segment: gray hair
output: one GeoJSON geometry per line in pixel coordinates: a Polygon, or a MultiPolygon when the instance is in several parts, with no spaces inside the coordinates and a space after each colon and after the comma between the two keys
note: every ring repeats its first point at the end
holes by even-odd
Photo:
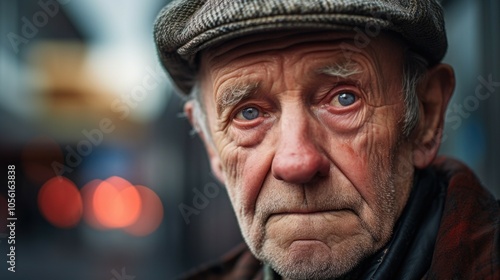
{"type": "Polygon", "coordinates": [[[403,127],[402,132],[405,137],[409,137],[411,133],[417,124],[419,119],[419,102],[417,90],[420,81],[425,77],[429,64],[425,58],[418,54],[410,50],[406,50],[405,53],[403,75],[403,85],[402,85],[405,108],[405,113],[403,121],[403,127]]]}
{"type": "Polygon", "coordinates": [[[208,120],[206,116],[206,111],[203,99],[201,92],[201,86],[198,78],[196,80],[190,92],[189,96],[189,100],[191,100],[193,104],[193,113],[192,111],[195,133],[202,133],[207,141],[212,145],[213,145],[211,134],[208,128],[208,120]]]}
{"type": "MultiPolygon", "coordinates": [[[[410,50],[406,50],[404,59],[402,86],[405,109],[405,113],[403,117],[403,125],[402,132],[404,137],[409,137],[411,133],[417,124],[419,119],[419,102],[417,92],[418,84],[425,75],[429,64],[425,58],[418,54],[410,50]]],[[[193,101],[193,116],[196,123],[195,130],[204,134],[207,141],[212,142],[211,136],[207,121],[206,112],[203,101],[199,79],[197,79],[188,97],[193,101]]]]}

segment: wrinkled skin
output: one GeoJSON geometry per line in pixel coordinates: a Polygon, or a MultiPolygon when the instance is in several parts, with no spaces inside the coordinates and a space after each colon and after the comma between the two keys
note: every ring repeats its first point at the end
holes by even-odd
{"type": "MultiPolygon", "coordinates": [[[[390,239],[393,228],[405,205],[411,190],[414,169],[426,167],[436,155],[443,112],[453,89],[453,73],[450,67],[441,64],[428,71],[434,72],[419,86],[421,119],[409,138],[401,134],[405,109],[402,90],[402,77],[404,44],[386,35],[375,37],[367,47],[360,49],[354,46],[351,33],[330,33],[301,34],[285,33],[268,37],[251,36],[203,52],[200,72],[202,96],[207,116],[210,135],[203,135],[214,172],[226,186],[245,240],[256,257],[269,264],[283,277],[293,279],[322,279],[342,276],[350,271],[365,258],[383,247],[390,239]],[[227,90],[245,86],[251,90],[244,97],[223,103],[221,97],[227,90]],[[323,73],[321,69],[336,65],[347,65],[355,70],[346,74],[334,76],[323,73]],[[340,102],[347,96],[349,102],[340,102]]],[[[185,110],[195,126],[192,104],[187,103],[185,110]]]]}

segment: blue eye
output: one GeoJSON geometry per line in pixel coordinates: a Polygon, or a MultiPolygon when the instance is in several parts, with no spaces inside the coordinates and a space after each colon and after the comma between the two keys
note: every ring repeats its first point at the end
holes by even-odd
{"type": "Polygon", "coordinates": [[[352,94],[354,93],[346,92],[342,92],[335,97],[332,103],[334,103],[334,105],[337,105],[344,106],[344,107],[352,105],[356,100],[356,95],[352,94]]]}
{"type": "Polygon", "coordinates": [[[253,107],[248,107],[241,110],[236,117],[240,119],[249,120],[253,120],[259,117],[260,113],[260,112],[257,108],[253,107]]]}

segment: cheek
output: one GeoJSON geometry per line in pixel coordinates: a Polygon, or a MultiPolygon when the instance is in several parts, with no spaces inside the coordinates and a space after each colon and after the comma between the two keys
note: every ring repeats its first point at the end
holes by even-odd
{"type": "Polygon", "coordinates": [[[335,165],[340,173],[347,178],[356,190],[363,198],[365,201],[370,202],[370,198],[372,197],[370,187],[371,175],[372,171],[370,167],[371,166],[370,153],[367,153],[365,149],[374,143],[370,143],[368,135],[359,135],[349,141],[343,141],[334,146],[333,151],[335,151],[333,156],[335,165]]]}
{"type": "Polygon", "coordinates": [[[258,147],[248,148],[238,147],[225,149],[221,154],[221,160],[227,181],[226,186],[234,207],[238,215],[246,216],[254,214],[256,201],[258,197],[265,179],[270,171],[272,160],[272,154],[263,147],[258,147]]]}
{"type": "Polygon", "coordinates": [[[338,141],[332,150],[335,164],[341,173],[346,176],[356,190],[363,198],[372,209],[378,203],[377,199],[381,190],[379,185],[388,180],[392,171],[391,161],[391,155],[395,150],[397,139],[395,131],[397,129],[395,126],[396,122],[391,123],[388,118],[387,123],[382,125],[370,122],[365,123],[364,127],[354,136],[346,140],[338,141]]]}

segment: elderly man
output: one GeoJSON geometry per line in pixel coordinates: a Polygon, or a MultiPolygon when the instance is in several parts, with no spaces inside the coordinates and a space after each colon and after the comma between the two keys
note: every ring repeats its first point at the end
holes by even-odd
{"type": "Polygon", "coordinates": [[[205,143],[213,171],[227,189],[246,244],[218,263],[187,277],[191,279],[398,279],[500,279],[500,253],[499,205],[466,166],[443,157],[436,160],[446,108],[454,88],[454,73],[450,66],[440,63],[447,46],[441,7],[433,0],[406,1],[400,0],[309,0],[182,0],[173,2],[162,10],[155,24],[155,38],[160,58],[181,93],[191,97],[185,106],[185,112],[205,143]]]}

